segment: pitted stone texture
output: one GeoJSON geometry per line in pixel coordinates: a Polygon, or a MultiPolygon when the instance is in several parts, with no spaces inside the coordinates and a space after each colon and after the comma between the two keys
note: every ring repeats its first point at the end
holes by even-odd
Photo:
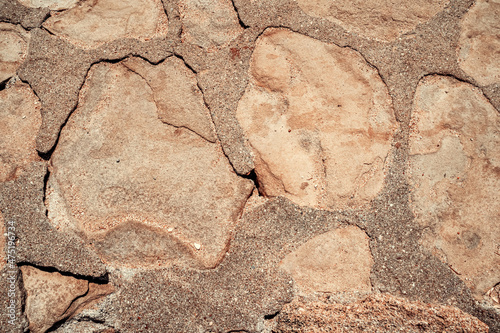
{"type": "Polygon", "coordinates": [[[73,315],[83,307],[96,300],[111,293],[113,289],[111,285],[100,285],[70,276],[63,275],[57,272],[51,272],[43,271],[31,266],[22,266],[21,269],[23,277],[24,288],[27,294],[26,312],[30,323],[29,328],[32,333],[45,332],[49,329],[57,322],[73,315]]]}
{"type": "Polygon", "coordinates": [[[20,27],[18,26],[6,23],[0,23],[0,83],[15,75],[17,70],[20,66],[27,55],[30,36],[30,34],[20,27]]]}
{"type": "Polygon", "coordinates": [[[75,7],[65,11],[53,14],[42,26],[54,34],[68,39],[69,41],[82,47],[90,48],[98,46],[103,43],[123,38],[134,38],[142,40],[147,40],[154,37],[165,36],[167,32],[167,18],[160,0],[125,0],[117,2],[112,0],[86,0],[75,7]]]}
{"type": "Polygon", "coordinates": [[[498,113],[477,88],[448,77],[433,76],[423,80],[417,88],[412,116],[412,133],[410,139],[410,162],[413,209],[419,223],[426,231],[424,239],[425,245],[444,262],[448,264],[471,289],[476,298],[481,299],[484,294],[500,280],[500,257],[497,252],[500,241],[500,199],[499,195],[500,181],[500,117],[498,113]]]}
{"type": "Polygon", "coordinates": [[[385,0],[381,1],[375,0],[297,0],[298,4],[304,12],[310,16],[324,18],[330,21],[338,24],[348,31],[356,33],[364,37],[385,41],[390,41],[394,40],[399,36],[414,29],[418,25],[429,20],[444,8],[449,2],[449,0],[440,0],[432,1],[420,0],[416,1],[400,0],[385,0]]]}
{"type": "Polygon", "coordinates": [[[7,237],[5,234],[6,234],[5,222],[2,214],[0,211],[0,272],[4,268],[7,262],[6,251],[6,247],[5,249],[7,237]]]}
{"type": "Polygon", "coordinates": [[[392,137],[396,127],[391,101],[386,87],[374,69],[355,51],[329,44],[283,29],[269,29],[259,39],[252,57],[250,69],[251,81],[237,108],[237,116],[255,156],[255,169],[262,192],[268,196],[283,195],[298,204],[321,208],[362,206],[375,197],[382,187],[384,179],[384,170],[390,158],[389,154],[392,137]]]}
{"type": "Polygon", "coordinates": [[[159,119],[158,109],[154,102],[154,94],[144,79],[121,64],[100,64],[93,67],[83,88],[79,105],[62,131],[59,143],[53,155],[47,200],[49,204],[49,216],[60,216],[60,220],[52,219],[52,223],[64,231],[77,232],[92,240],[103,259],[112,265],[134,267],[156,267],[178,262],[198,267],[214,267],[224,255],[235,224],[253,188],[253,182],[237,177],[218,145],[207,141],[190,131],[165,124],[159,119]]]}
{"type": "Polygon", "coordinates": [[[189,129],[211,142],[215,142],[216,138],[215,130],[208,109],[204,103],[202,93],[198,87],[195,74],[187,68],[183,61],[175,57],[171,57],[158,65],[152,65],[145,61],[139,58],[131,58],[124,62],[125,66],[137,73],[146,80],[153,92],[154,100],[158,109],[159,118],[165,123],[178,127],[184,127],[189,129]]]}
{"type": "Polygon", "coordinates": [[[459,65],[467,74],[471,76],[481,85],[487,85],[495,83],[500,83],[500,27],[499,23],[500,11],[500,0],[480,0],[475,3],[464,17],[462,21],[462,28],[459,41],[458,56],[459,54],[459,65]]]}
{"type": "Polygon", "coordinates": [[[71,8],[75,6],[79,1],[80,0],[19,0],[20,3],[26,7],[37,8],[47,7],[52,10],[62,10],[71,8]]]}
{"type": "Polygon", "coordinates": [[[244,30],[239,24],[237,15],[232,4],[231,0],[180,0],[179,5],[180,15],[183,27],[182,32],[182,37],[185,41],[205,48],[222,46],[237,37],[244,30]]]}
{"type": "Polygon", "coordinates": [[[304,333],[313,332],[317,333],[330,332],[375,332],[379,333],[392,332],[477,332],[488,333],[488,326],[476,318],[455,307],[417,302],[413,302],[387,294],[375,294],[354,303],[343,304],[318,301],[310,302],[297,299],[286,305],[276,320],[277,324],[273,332],[280,333],[304,333]]]}
{"type": "Polygon", "coordinates": [[[0,137],[0,182],[10,180],[17,177],[31,163],[39,159],[35,146],[36,135],[41,125],[40,102],[28,85],[19,82],[7,89],[0,91],[0,133],[3,133],[0,137]]]}
{"type": "Polygon", "coordinates": [[[315,237],[308,241],[295,251],[287,255],[282,263],[282,267],[291,274],[300,290],[305,293],[318,292],[346,292],[354,291],[367,292],[371,291],[370,274],[373,261],[368,244],[369,238],[362,230],[354,226],[349,226],[345,228],[340,228],[315,237]]]}

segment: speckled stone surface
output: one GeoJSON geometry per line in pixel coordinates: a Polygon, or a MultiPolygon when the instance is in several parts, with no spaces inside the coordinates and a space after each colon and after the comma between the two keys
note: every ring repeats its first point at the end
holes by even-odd
{"type": "MultiPolygon", "coordinates": [[[[401,22],[395,22],[388,31],[379,28],[380,20],[402,19],[384,5],[372,22],[366,7],[331,7],[331,1],[259,0],[208,1],[203,0],[152,0],[165,29],[151,29],[155,22],[141,22],[134,31],[135,19],[114,21],[113,1],[85,0],[77,5],[89,10],[64,5],[59,10],[54,1],[46,2],[49,8],[22,5],[17,0],[0,0],[0,22],[29,35],[28,53],[17,58],[0,84],[1,96],[8,96],[20,84],[33,91],[40,104],[40,120],[26,135],[33,139],[24,148],[31,159],[0,184],[0,212],[6,227],[16,224],[15,258],[8,264],[9,242],[5,242],[7,265],[2,268],[0,302],[3,310],[13,299],[15,304],[15,323],[9,324],[3,312],[0,317],[0,326],[9,332],[23,332],[30,323],[26,317],[26,287],[16,266],[57,272],[114,290],[71,317],[54,323],[50,332],[303,332],[293,326],[301,320],[315,326],[322,317],[345,316],[344,291],[332,287],[323,291],[314,281],[303,281],[295,267],[305,267],[308,271],[339,272],[327,258],[345,247],[363,241],[363,250],[355,256],[363,264],[362,281],[350,290],[359,309],[377,308],[383,321],[361,317],[355,326],[382,332],[390,322],[411,331],[413,323],[402,323],[401,312],[392,312],[386,306],[395,303],[400,308],[435,312],[428,319],[428,329],[441,329],[440,314],[450,321],[448,332],[462,331],[453,323],[463,323],[468,330],[500,332],[499,269],[500,244],[495,236],[469,238],[478,256],[489,259],[481,264],[463,263],[457,266],[457,259],[449,253],[459,243],[442,244],[443,232],[439,227],[453,220],[456,204],[468,205],[460,225],[466,235],[479,234],[471,221],[480,219],[480,196],[497,203],[495,188],[499,175],[477,167],[475,177],[489,184],[469,200],[453,196],[464,189],[435,188],[450,208],[436,215],[432,229],[423,224],[419,209],[436,199],[420,193],[412,171],[416,97],[422,99],[420,89],[428,80],[452,81],[473,91],[490,110],[487,121],[492,129],[500,123],[500,84],[496,59],[499,35],[489,27],[498,27],[498,18],[485,7],[498,7],[498,1],[445,0],[416,18],[409,7],[401,22]],[[85,223],[71,216],[77,211],[71,198],[56,198],[63,209],[47,210],[50,171],[63,141],[76,135],[72,125],[94,66],[120,66],[130,62],[152,89],[140,102],[157,103],[159,120],[175,126],[187,127],[220,148],[219,157],[236,178],[254,188],[227,233],[227,240],[215,265],[208,268],[190,265],[186,260],[163,265],[119,265],[102,262],[91,241],[80,233],[53,227],[67,217],[73,224],[85,223]],[[384,160],[384,172],[378,174],[380,184],[362,205],[341,205],[353,198],[340,196],[328,204],[328,210],[293,199],[285,187],[281,193],[266,191],[250,132],[237,115],[240,102],[259,81],[252,72],[252,59],[259,54],[259,41],[272,29],[288,31],[300,40],[312,40],[310,54],[315,55],[315,44],[355,54],[385,90],[397,125],[385,139],[391,157],[384,160]],[[124,29],[95,44],[80,33],[72,37],[65,32],[80,31],[72,26],[74,12],[90,23],[95,18],[86,16],[94,13],[124,29]],[[349,242],[346,239],[333,244],[341,229],[356,230],[349,242]],[[292,262],[290,256],[320,256],[309,267],[306,259],[292,262]],[[16,293],[9,296],[8,269],[12,268],[16,293]],[[164,69],[176,62],[177,74],[164,69]],[[58,29],[58,18],[71,17],[58,29]],[[60,140],[61,131],[73,131],[60,140]]],[[[300,102],[307,106],[322,102],[321,111],[300,124],[319,135],[325,127],[316,125],[324,112],[333,126],[347,121],[349,113],[336,113],[335,95],[300,102]]],[[[186,247],[163,248],[186,240],[173,231],[171,242],[150,242],[161,249],[144,258],[148,263],[164,262],[164,255],[180,256],[186,247]]],[[[479,148],[469,154],[475,163],[490,161],[493,169],[499,153],[487,145],[498,139],[493,129],[490,141],[473,137],[479,148]]],[[[151,199],[151,207],[135,205],[134,197],[116,194],[118,201],[138,211],[147,223],[149,210],[168,216],[168,206],[151,199]]],[[[133,183],[143,184],[149,170],[167,166],[158,155],[156,159],[138,159],[142,164],[128,174],[133,183]]],[[[179,173],[196,174],[202,189],[204,179],[217,184],[217,177],[209,169],[199,170],[189,159],[197,159],[195,153],[179,164],[179,173]]],[[[290,81],[301,77],[308,65],[321,72],[321,60],[313,59],[300,64],[284,52],[279,59],[290,65],[290,81]]],[[[275,119],[288,116],[295,92],[280,95],[264,84],[258,87],[285,106],[270,113],[275,119]]],[[[476,135],[473,115],[462,119],[467,126],[453,128],[456,117],[441,122],[450,136],[476,135]]],[[[138,235],[130,230],[114,229],[109,234],[129,235],[128,252],[139,248],[138,235]]],[[[86,149],[83,145],[101,145],[90,133],[89,138],[75,143],[74,157],[86,149]]],[[[434,106],[448,93],[430,94],[428,108],[440,113],[449,112],[434,106]]],[[[280,67],[273,67],[274,56],[270,51],[259,61],[281,75],[280,67]]],[[[97,185],[108,172],[104,164],[91,171],[97,185]]],[[[91,194],[86,203],[99,202],[99,186],[86,185],[91,194]]],[[[313,91],[325,88],[314,80],[301,81],[303,88],[313,91]]],[[[276,179],[300,176],[300,161],[290,169],[290,175],[278,174],[276,179]]],[[[188,206],[199,208],[196,192],[191,203],[175,212],[181,221],[188,206]]],[[[16,165],[9,152],[17,147],[0,151],[0,161],[16,165]]],[[[294,159],[294,150],[280,149],[283,165],[294,159]]],[[[110,141],[121,149],[127,146],[119,130],[110,141]]],[[[425,167],[436,172],[447,160],[442,156],[425,167]]],[[[169,201],[170,193],[186,190],[181,183],[161,193],[169,201]]],[[[98,118],[86,130],[93,134],[104,125],[98,118]]],[[[498,212],[488,213],[491,227],[500,224],[498,212]]],[[[126,95],[115,111],[118,116],[127,108],[126,95]]],[[[467,102],[450,103],[452,110],[469,107],[467,102]]],[[[194,242],[188,252],[203,251],[203,244],[194,242]]],[[[345,148],[344,171],[354,144],[345,148]]],[[[18,130],[15,125],[0,130],[0,136],[18,130]]],[[[335,84],[343,84],[340,76],[331,78],[335,84]]],[[[216,207],[219,201],[215,194],[210,204],[216,207]]],[[[200,216],[205,222],[218,216],[200,216]]],[[[201,223],[208,233],[211,223],[201,223]]],[[[354,119],[346,128],[357,128],[354,119]]],[[[350,258],[347,250],[339,258],[350,258]]],[[[119,120],[133,122],[133,116],[119,120]]],[[[343,187],[330,192],[342,193],[343,187]]]]}

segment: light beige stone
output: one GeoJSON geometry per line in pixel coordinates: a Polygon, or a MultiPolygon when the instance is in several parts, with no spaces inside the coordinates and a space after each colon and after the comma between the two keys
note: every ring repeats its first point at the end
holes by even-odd
{"type": "Polygon", "coordinates": [[[499,22],[500,12],[500,0],[478,0],[464,17],[462,21],[462,28],[459,41],[458,53],[459,57],[459,65],[466,73],[474,78],[479,84],[484,85],[500,82],[500,26],[499,22]]]}
{"type": "Polygon", "coordinates": [[[69,276],[65,276],[57,272],[48,272],[37,269],[31,266],[21,266],[24,288],[27,294],[26,307],[26,312],[29,322],[29,326],[30,332],[36,333],[41,332],[45,332],[60,320],[66,318],[66,311],[75,299],[86,294],[89,288],[88,281],[79,279],[69,276]]]}
{"type": "Polygon", "coordinates": [[[421,81],[416,92],[412,117],[412,133],[410,139],[410,180],[413,186],[412,203],[417,220],[426,231],[424,244],[450,266],[473,291],[478,300],[500,280],[500,256],[495,253],[500,243],[500,117],[498,113],[479,90],[470,85],[448,77],[431,76],[421,81]]]}
{"type": "Polygon", "coordinates": [[[362,230],[354,226],[336,229],[313,238],[285,257],[280,266],[292,275],[296,284],[301,291],[306,293],[317,292],[371,292],[370,274],[373,261],[369,247],[369,238],[362,230]]]}
{"type": "Polygon", "coordinates": [[[65,38],[81,47],[95,47],[105,42],[109,42],[121,38],[134,38],[142,40],[167,35],[167,18],[160,0],[124,0],[120,1],[108,0],[86,0],[71,9],[53,14],[43,25],[48,30],[54,34],[65,38]]]}
{"type": "Polygon", "coordinates": [[[75,6],[79,1],[80,0],[18,0],[21,4],[27,7],[36,8],[48,7],[52,10],[62,10],[71,8],[75,6]]]}
{"type": "Polygon", "coordinates": [[[229,42],[242,33],[243,29],[239,24],[237,15],[232,4],[231,0],[180,0],[179,5],[180,15],[183,27],[182,34],[182,38],[187,42],[195,44],[205,48],[221,46],[229,42]]]}
{"type": "Polygon", "coordinates": [[[284,196],[298,204],[319,208],[352,207],[366,204],[380,192],[384,179],[384,170],[390,158],[389,153],[393,134],[397,126],[387,88],[375,70],[355,51],[329,44],[283,29],[269,29],[259,38],[252,56],[250,70],[251,80],[244,95],[239,102],[236,115],[255,156],[255,169],[262,192],[268,196],[284,196]]]}
{"type": "Polygon", "coordinates": [[[152,65],[145,61],[139,58],[131,58],[124,62],[125,66],[137,73],[146,80],[153,92],[155,102],[158,109],[158,115],[163,122],[177,127],[184,127],[189,129],[211,142],[215,142],[216,138],[215,130],[213,125],[209,111],[204,103],[202,93],[198,87],[195,74],[187,68],[183,61],[175,57],[171,57],[158,65],[152,65]]]}
{"type": "MultiPolygon", "coordinates": [[[[220,261],[225,252],[236,222],[253,188],[252,182],[239,177],[234,173],[219,144],[209,142],[191,131],[183,128],[177,128],[161,122],[154,99],[154,93],[143,78],[120,63],[116,64],[99,64],[93,67],[83,88],[78,107],[62,131],[59,143],[53,154],[47,199],[50,221],[63,232],[76,232],[93,241],[96,249],[104,261],[115,266],[138,267],[156,267],[178,262],[192,266],[213,267],[220,261]],[[199,250],[195,248],[194,243],[199,244],[199,250]]],[[[180,108],[171,111],[181,112],[180,108]]]]}
{"type": "Polygon", "coordinates": [[[15,75],[17,70],[24,60],[27,54],[30,34],[19,26],[14,25],[7,23],[0,23],[0,83],[15,75]]]}
{"type": "Polygon", "coordinates": [[[423,0],[297,0],[298,4],[305,13],[314,17],[324,18],[337,24],[349,31],[354,32],[364,37],[385,41],[392,41],[401,35],[414,29],[417,25],[427,21],[441,11],[449,2],[449,0],[435,0],[431,1],[423,0]]]}
{"type": "Polygon", "coordinates": [[[40,103],[38,99],[28,85],[18,82],[10,88],[0,91],[0,133],[3,133],[0,137],[0,182],[10,180],[15,178],[32,162],[39,159],[35,146],[36,135],[41,124],[40,103]]]}

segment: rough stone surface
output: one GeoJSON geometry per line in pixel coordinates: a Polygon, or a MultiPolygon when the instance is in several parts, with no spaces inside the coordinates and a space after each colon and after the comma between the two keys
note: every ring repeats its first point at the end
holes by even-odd
{"type": "Polygon", "coordinates": [[[155,266],[176,261],[198,262],[190,265],[214,267],[224,254],[236,220],[252,190],[251,183],[236,176],[218,146],[203,139],[190,131],[164,124],[160,119],[163,112],[185,112],[181,109],[159,110],[155,104],[154,93],[143,78],[120,64],[114,65],[97,65],[90,73],[78,107],[63,130],[58,146],[53,154],[49,190],[49,216],[58,228],[82,233],[87,237],[96,241],[96,247],[103,258],[114,265],[155,266]],[[62,221],[55,221],[58,215],[62,221]]]}
{"type": "Polygon", "coordinates": [[[343,304],[322,302],[321,301],[309,302],[298,299],[285,306],[282,313],[278,314],[276,328],[272,331],[277,333],[294,332],[381,332],[472,332],[488,332],[488,327],[476,318],[465,313],[454,307],[418,302],[410,302],[404,299],[385,294],[379,294],[370,296],[354,303],[343,304]]]}
{"type": "Polygon", "coordinates": [[[418,25],[430,19],[443,9],[450,2],[447,0],[427,1],[423,0],[416,1],[400,0],[392,1],[386,0],[382,1],[372,0],[365,1],[361,0],[354,1],[342,0],[338,1],[330,0],[296,0],[302,10],[310,16],[324,18],[340,25],[346,29],[366,37],[373,38],[385,41],[392,41],[402,34],[412,30],[418,25]]]}
{"type": "Polygon", "coordinates": [[[49,14],[49,8],[43,8],[40,9],[36,8],[29,8],[24,6],[17,0],[0,0],[0,22],[8,22],[14,24],[21,24],[24,28],[29,29],[39,27],[43,22],[49,14]]]}
{"type": "Polygon", "coordinates": [[[62,10],[71,8],[75,6],[79,1],[80,0],[19,0],[19,2],[23,5],[27,7],[35,8],[39,8],[46,7],[52,10],[62,10]]]}
{"type": "Polygon", "coordinates": [[[281,265],[291,275],[301,291],[306,292],[350,292],[354,291],[365,292],[371,291],[370,274],[373,261],[369,248],[367,235],[360,229],[354,226],[340,228],[312,238],[295,251],[287,255],[281,265]]]}
{"type": "Polygon", "coordinates": [[[411,181],[413,185],[412,202],[417,219],[421,226],[426,229],[424,243],[442,260],[448,264],[471,289],[476,297],[480,299],[487,291],[500,281],[500,257],[497,252],[500,241],[500,203],[498,193],[500,186],[500,116],[479,91],[470,85],[451,78],[434,76],[425,79],[418,85],[412,119],[413,132],[410,138],[410,153],[411,181]]]}
{"type": "Polygon", "coordinates": [[[23,29],[21,27],[6,23],[0,23],[0,83],[15,75],[17,70],[27,55],[29,40],[29,34],[23,29]]]}
{"type": "Polygon", "coordinates": [[[143,40],[167,34],[167,20],[161,1],[157,0],[125,0],[118,3],[112,0],[86,0],[71,9],[57,13],[52,13],[51,17],[42,25],[53,34],[67,38],[71,42],[83,47],[92,47],[121,38],[135,38],[143,40]]]}
{"type": "Polygon", "coordinates": [[[5,222],[1,213],[0,211],[0,272],[4,268],[7,262],[6,251],[6,242],[7,238],[6,233],[5,222]]]}
{"type": "Polygon", "coordinates": [[[500,83],[500,27],[498,23],[498,19],[500,15],[500,1],[496,0],[478,0],[464,17],[462,21],[458,52],[460,66],[466,73],[474,78],[479,84],[484,86],[495,83],[500,83]]]}
{"type": "Polygon", "coordinates": [[[285,195],[298,204],[321,208],[359,206],[367,203],[381,191],[392,138],[396,125],[390,98],[386,87],[375,71],[354,51],[323,43],[287,30],[271,29],[266,31],[258,41],[253,55],[250,69],[252,80],[238,106],[237,117],[253,150],[255,157],[255,171],[263,193],[269,196],[285,195]]]}
{"type": "Polygon", "coordinates": [[[226,44],[238,36],[243,30],[238,21],[238,18],[233,6],[231,0],[218,0],[214,1],[200,0],[181,0],[179,3],[179,11],[183,27],[182,32],[182,37],[184,41],[206,48],[211,47],[217,47],[226,44]]]}
{"type": "Polygon", "coordinates": [[[0,137],[0,182],[16,178],[27,167],[33,162],[39,160],[35,146],[36,134],[41,126],[40,102],[28,85],[17,82],[13,87],[0,91],[0,131],[2,134],[0,137]]]}

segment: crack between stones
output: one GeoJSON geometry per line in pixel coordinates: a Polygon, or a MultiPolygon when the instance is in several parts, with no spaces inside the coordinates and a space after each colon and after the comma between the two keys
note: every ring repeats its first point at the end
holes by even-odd
{"type": "Polygon", "coordinates": [[[56,272],[64,276],[67,276],[82,280],[86,280],[90,283],[100,284],[101,285],[109,283],[109,276],[107,272],[102,276],[98,277],[90,276],[72,273],[73,272],[62,271],[54,267],[50,266],[44,266],[33,264],[29,262],[20,262],[16,264],[20,268],[24,266],[30,266],[39,270],[50,273],[54,273],[56,272]]]}
{"type": "Polygon", "coordinates": [[[241,18],[237,7],[235,3],[235,0],[231,0],[232,5],[235,12],[237,16],[238,20],[240,26],[244,29],[250,28],[250,26],[246,25],[241,18]]]}

